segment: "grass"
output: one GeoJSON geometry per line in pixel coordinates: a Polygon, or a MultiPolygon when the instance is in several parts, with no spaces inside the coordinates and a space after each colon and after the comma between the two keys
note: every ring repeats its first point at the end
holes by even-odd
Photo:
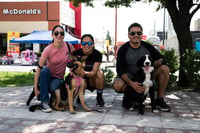
{"type": "Polygon", "coordinates": [[[34,73],[26,72],[8,72],[0,71],[0,87],[14,87],[25,86],[34,85],[34,73]]]}

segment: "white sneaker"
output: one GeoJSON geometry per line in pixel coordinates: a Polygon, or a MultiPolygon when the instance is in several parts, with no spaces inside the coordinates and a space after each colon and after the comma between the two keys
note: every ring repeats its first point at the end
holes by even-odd
{"type": "Polygon", "coordinates": [[[48,105],[48,103],[43,102],[41,105],[41,110],[46,113],[51,113],[52,111],[51,107],[48,105]]]}

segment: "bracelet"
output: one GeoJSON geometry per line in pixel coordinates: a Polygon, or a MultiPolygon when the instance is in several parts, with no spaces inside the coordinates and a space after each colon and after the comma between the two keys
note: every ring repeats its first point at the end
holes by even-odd
{"type": "Polygon", "coordinates": [[[38,64],[38,68],[41,69],[43,69],[43,67],[38,64]]]}

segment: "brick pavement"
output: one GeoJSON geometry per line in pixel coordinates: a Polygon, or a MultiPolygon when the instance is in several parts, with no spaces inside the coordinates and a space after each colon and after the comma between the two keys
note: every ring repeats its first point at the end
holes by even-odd
{"type": "MultiPolygon", "coordinates": [[[[145,110],[145,115],[138,115],[138,110],[129,111],[121,107],[122,94],[117,94],[111,89],[105,89],[104,97],[106,104],[106,108],[100,108],[104,113],[95,112],[85,112],[80,106],[76,105],[77,114],[73,115],[69,114],[68,110],[63,112],[55,111],[51,113],[44,113],[38,109],[36,112],[29,112],[28,108],[25,104],[27,98],[31,91],[31,87],[30,86],[26,87],[10,87],[0,88],[0,132],[3,133],[103,133],[114,133],[112,132],[121,133],[188,133],[200,133],[200,92],[185,92],[181,91],[173,92],[168,93],[165,98],[168,104],[171,106],[172,110],[171,112],[166,112],[152,113],[148,107],[145,110]]],[[[85,98],[87,103],[90,107],[95,108],[96,99],[96,91],[92,92],[86,91],[85,98]]],[[[32,103],[33,104],[39,103],[35,99],[32,103]]],[[[147,98],[147,104],[149,101],[147,98]]]]}

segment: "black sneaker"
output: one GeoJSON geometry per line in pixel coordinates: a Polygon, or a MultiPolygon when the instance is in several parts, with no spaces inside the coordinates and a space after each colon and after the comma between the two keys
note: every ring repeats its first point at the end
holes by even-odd
{"type": "Polygon", "coordinates": [[[51,107],[48,105],[48,103],[43,102],[41,105],[41,110],[46,113],[51,113],[52,111],[51,107]]]}
{"type": "Polygon", "coordinates": [[[160,108],[161,110],[166,112],[170,112],[171,110],[170,106],[169,106],[165,103],[163,98],[160,98],[156,99],[156,107],[160,108]]]}
{"type": "Polygon", "coordinates": [[[103,98],[101,97],[103,96],[98,96],[98,94],[96,99],[97,101],[97,106],[104,107],[105,103],[103,98]]]}

